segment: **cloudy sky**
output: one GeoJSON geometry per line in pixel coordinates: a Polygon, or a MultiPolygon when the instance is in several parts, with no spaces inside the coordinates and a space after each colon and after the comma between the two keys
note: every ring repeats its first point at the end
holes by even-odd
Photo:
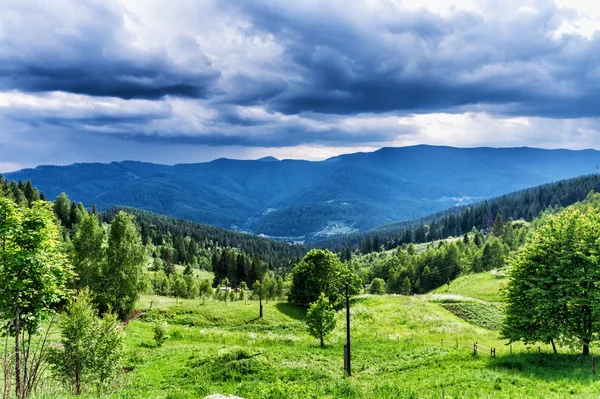
{"type": "Polygon", "coordinates": [[[246,159],[271,155],[281,158],[322,159],[336,154],[423,143],[459,146],[534,146],[548,148],[600,148],[600,4],[587,0],[457,0],[370,0],[352,1],[222,0],[24,1],[0,0],[0,173],[36,165],[131,159],[163,163],[198,162],[225,156],[246,159]]]}

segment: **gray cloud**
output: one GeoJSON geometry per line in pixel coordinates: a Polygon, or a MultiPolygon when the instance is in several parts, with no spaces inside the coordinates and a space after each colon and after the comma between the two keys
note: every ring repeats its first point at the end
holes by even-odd
{"type": "MultiPolygon", "coordinates": [[[[75,149],[93,137],[98,148],[120,140],[136,159],[135,143],[150,156],[153,148],[212,147],[250,148],[253,155],[261,148],[290,148],[295,146],[370,147],[419,142],[469,144],[486,144],[482,124],[451,117],[452,128],[440,128],[438,114],[480,113],[491,123],[513,118],[538,118],[509,141],[487,139],[489,144],[561,145],[554,133],[551,141],[542,139],[555,120],[574,120],[561,129],[565,145],[572,145],[574,137],[582,137],[593,146],[597,123],[591,122],[600,115],[600,33],[586,35],[561,30],[564,25],[586,16],[544,0],[523,3],[515,0],[490,0],[477,3],[479,10],[464,9],[442,14],[432,9],[409,9],[392,1],[349,3],[345,1],[316,2],[183,0],[176,6],[156,1],[16,2],[0,1],[0,77],[0,147],[23,146],[22,135],[40,136],[34,155],[46,160],[44,147],[49,137],[64,137],[75,151],[95,160],[94,153],[75,149]],[[458,133],[462,127],[476,129],[468,140],[458,133]]],[[[10,150],[0,153],[0,165],[15,165],[10,150]]],[[[115,160],[126,156],[121,152],[113,152],[115,160]]]]}

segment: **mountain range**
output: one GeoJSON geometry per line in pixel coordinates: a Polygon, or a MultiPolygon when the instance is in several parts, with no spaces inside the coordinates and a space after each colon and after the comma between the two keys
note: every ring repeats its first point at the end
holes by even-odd
{"type": "Polygon", "coordinates": [[[115,206],[127,206],[236,230],[303,241],[356,231],[364,231],[382,224],[417,218],[447,208],[562,179],[593,173],[600,162],[600,152],[593,150],[549,150],[530,148],[461,148],[420,145],[411,147],[383,148],[375,152],[340,155],[323,161],[280,160],[270,157],[253,160],[218,159],[210,162],[192,164],[164,165],[131,161],[115,162],[109,164],[83,163],[64,166],[40,166],[6,174],[7,179],[30,180],[50,199],[64,191],[73,199],[91,207],[94,202],[100,211],[115,206]]]}

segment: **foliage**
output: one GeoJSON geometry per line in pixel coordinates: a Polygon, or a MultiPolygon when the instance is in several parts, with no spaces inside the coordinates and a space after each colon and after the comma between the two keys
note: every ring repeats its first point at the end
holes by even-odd
{"type": "Polygon", "coordinates": [[[80,221],[75,228],[75,233],[72,239],[71,261],[77,276],[76,288],[88,287],[94,292],[99,294],[103,288],[100,285],[103,275],[102,270],[105,260],[105,250],[104,246],[105,232],[98,220],[97,215],[85,213],[80,221]]]}
{"type": "Polygon", "coordinates": [[[342,264],[336,255],[326,250],[318,250],[314,249],[307,254],[300,263],[294,267],[289,297],[290,301],[299,304],[307,305],[316,301],[323,292],[329,300],[335,306],[340,306],[343,302],[346,281],[350,284],[350,294],[355,295],[360,292],[361,284],[356,274],[352,271],[348,269],[346,265],[342,264]]]}
{"type": "Polygon", "coordinates": [[[377,295],[381,295],[385,293],[385,281],[381,278],[375,277],[371,282],[369,289],[369,293],[377,295]]]}
{"type": "Polygon", "coordinates": [[[161,347],[164,343],[169,338],[167,334],[168,328],[168,323],[163,320],[157,319],[154,323],[153,327],[154,339],[156,347],[161,347]]]}
{"type": "Polygon", "coordinates": [[[526,342],[563,342],[571,344],[583,344],[583,355],[589,354],[589,344],[600,334],[600,325],[597,321],[600,314],[600,299],[596,286],[600,278],[600,246],[600,216],[597,209],[590,206],[582,209],[569,209],[549,218],[545,224],[538,229],[524,247],[511,261],[510,279],[506,292],[508,304],[506,322],[502,334],[512,342],[519,340],[526,342]]]}
{"type": "MultiPolygon", "coordinates": [[[[217,256],[216,263],[221,261],[223,249],[230,249],[237,248],[242,256],[249,273],[250,261],[254,256],[260,254],[260,258],[275,269],[287,268],[307,251],[299,245],[292,245],[253,235],[246,234],[198,223],[188,220],[165,216],[133,208],[114,207],[101,214],[102,221],[109,223],[121,210],[133,215],[140,230],[143,242],[159,246],[168,243],[172,243],[174,262],[184,264],[194,262],[199,265],[204,262],[207,268],[213,267],[212,260],[213,255],[217,256]],[[209,249],[210,253],[205,253],[205,249],[209,249]]],[[[237,260],[229,254],[226,273],[232,273],[228,276],[232,282],[236,282],[233,274],[237,275],[237,260]]],[[[257,276],[249,276],[244,280],[249,284],[256,280],[257,276]]],[[[225,276],[219,276],[218,281],[225,276]]]]}
{"type": "Polygon", "coordinates": [[[41,323],[58,305],[68,295],[67,282],[71,276],[71,267],[64,255],[60,251],[60,237],[58,228],[54,221],[51,205],[42,201],[33,202],[30,208],[21,208],[10,199],[0,197],[0,288],[0,319],[6,328],[14,337],[14,366],[15,394],[18,399],[29,396],[34,388],[39,369],[32,368],[36,352],[31,350],[32,339],[41,323]]]}
{"type": "Polygon", "coordinates": [[[145,260],[144,251],[139,234],[133,222],[132,216],[120,211],[115,217],[111,225],[108,241],[107,256],[103,278],[103,289],[99,295],[101,312],[105,312],[110,309],[118,314],[122,318],[132,311],[134,306],[140,295],[140,281],[143,271],[142,266],[145,260]]]}
{"type": "Polygon", "coordinates": [[[316,302],[312,303],[309,308],[306,315],[306,321],[307,329],[310,335],[320,340],[321,347],[324,347],[324,337],[330,333],[335,328],[336,322],[333,307],[324,293],[321,293],[316,302]]]}
{"type": "Polygon", "coordinates": [[[386,249],[393,249],[407,243],[420,243],[464,235],[470,232],[474,227],[478,230],[487,230],[492,227],[498,215],[502,215],[505,224],[509,219],[516,220],[522,219],[529,222],[548,209],[555,209],[568,206],[585,199],[590,191],[600,192],[600,175],[595,174],[586,176],[563,180],[526,189],[470,205],[455,207],[420,218],[381,226],[367,232],[351,234],[319,241],[316,245],[338,252],[346,251],[349,246],[354,249],[370,252],[375,251],[372,244],[376,236],[386,249]]]}
{"type": "Polygon", "coordinates": [[[123,354],[123,335],[118,325],[116,314],[105,314],[103,319],[99,319],[91,296],[88,289],[80,292],[72,303],[67,306],[65,314],[61,319],[60,326],[62,348],[55,348],[51,351],[49,359],[55,376],[65,382],[76,395],[80,395],[86,385],[94,384],[99,392],[105,387],[117,376],[123,354]]]}

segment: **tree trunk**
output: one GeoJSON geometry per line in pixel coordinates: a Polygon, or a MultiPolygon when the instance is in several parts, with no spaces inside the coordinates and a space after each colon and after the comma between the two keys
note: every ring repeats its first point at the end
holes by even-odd
{"type": "Polygon", "coordinates": [[[585,356],[589,355],[589,346],[590,340],[586,338],[584,338],[583,341],[583,355],[585,356]]]}
{"type": "Polygon", "coordinates": [[[323,334],[320,334],[320,346],[323,347],[324,347],[324,343],[323,334]]]}
{"type": "Polygon", "coordinates": [[[17,399],[21,398],[21,361],[20,338],[20,315],[18,305],[15,309],[15,393],[17,399]]]}
{"type": "Polygon", "coordinates": [[[550,342],[551,342],[554,353],[555,354],[557,354],[557,350],[553,339],[551,338],[550,337],[550,342]]]}

